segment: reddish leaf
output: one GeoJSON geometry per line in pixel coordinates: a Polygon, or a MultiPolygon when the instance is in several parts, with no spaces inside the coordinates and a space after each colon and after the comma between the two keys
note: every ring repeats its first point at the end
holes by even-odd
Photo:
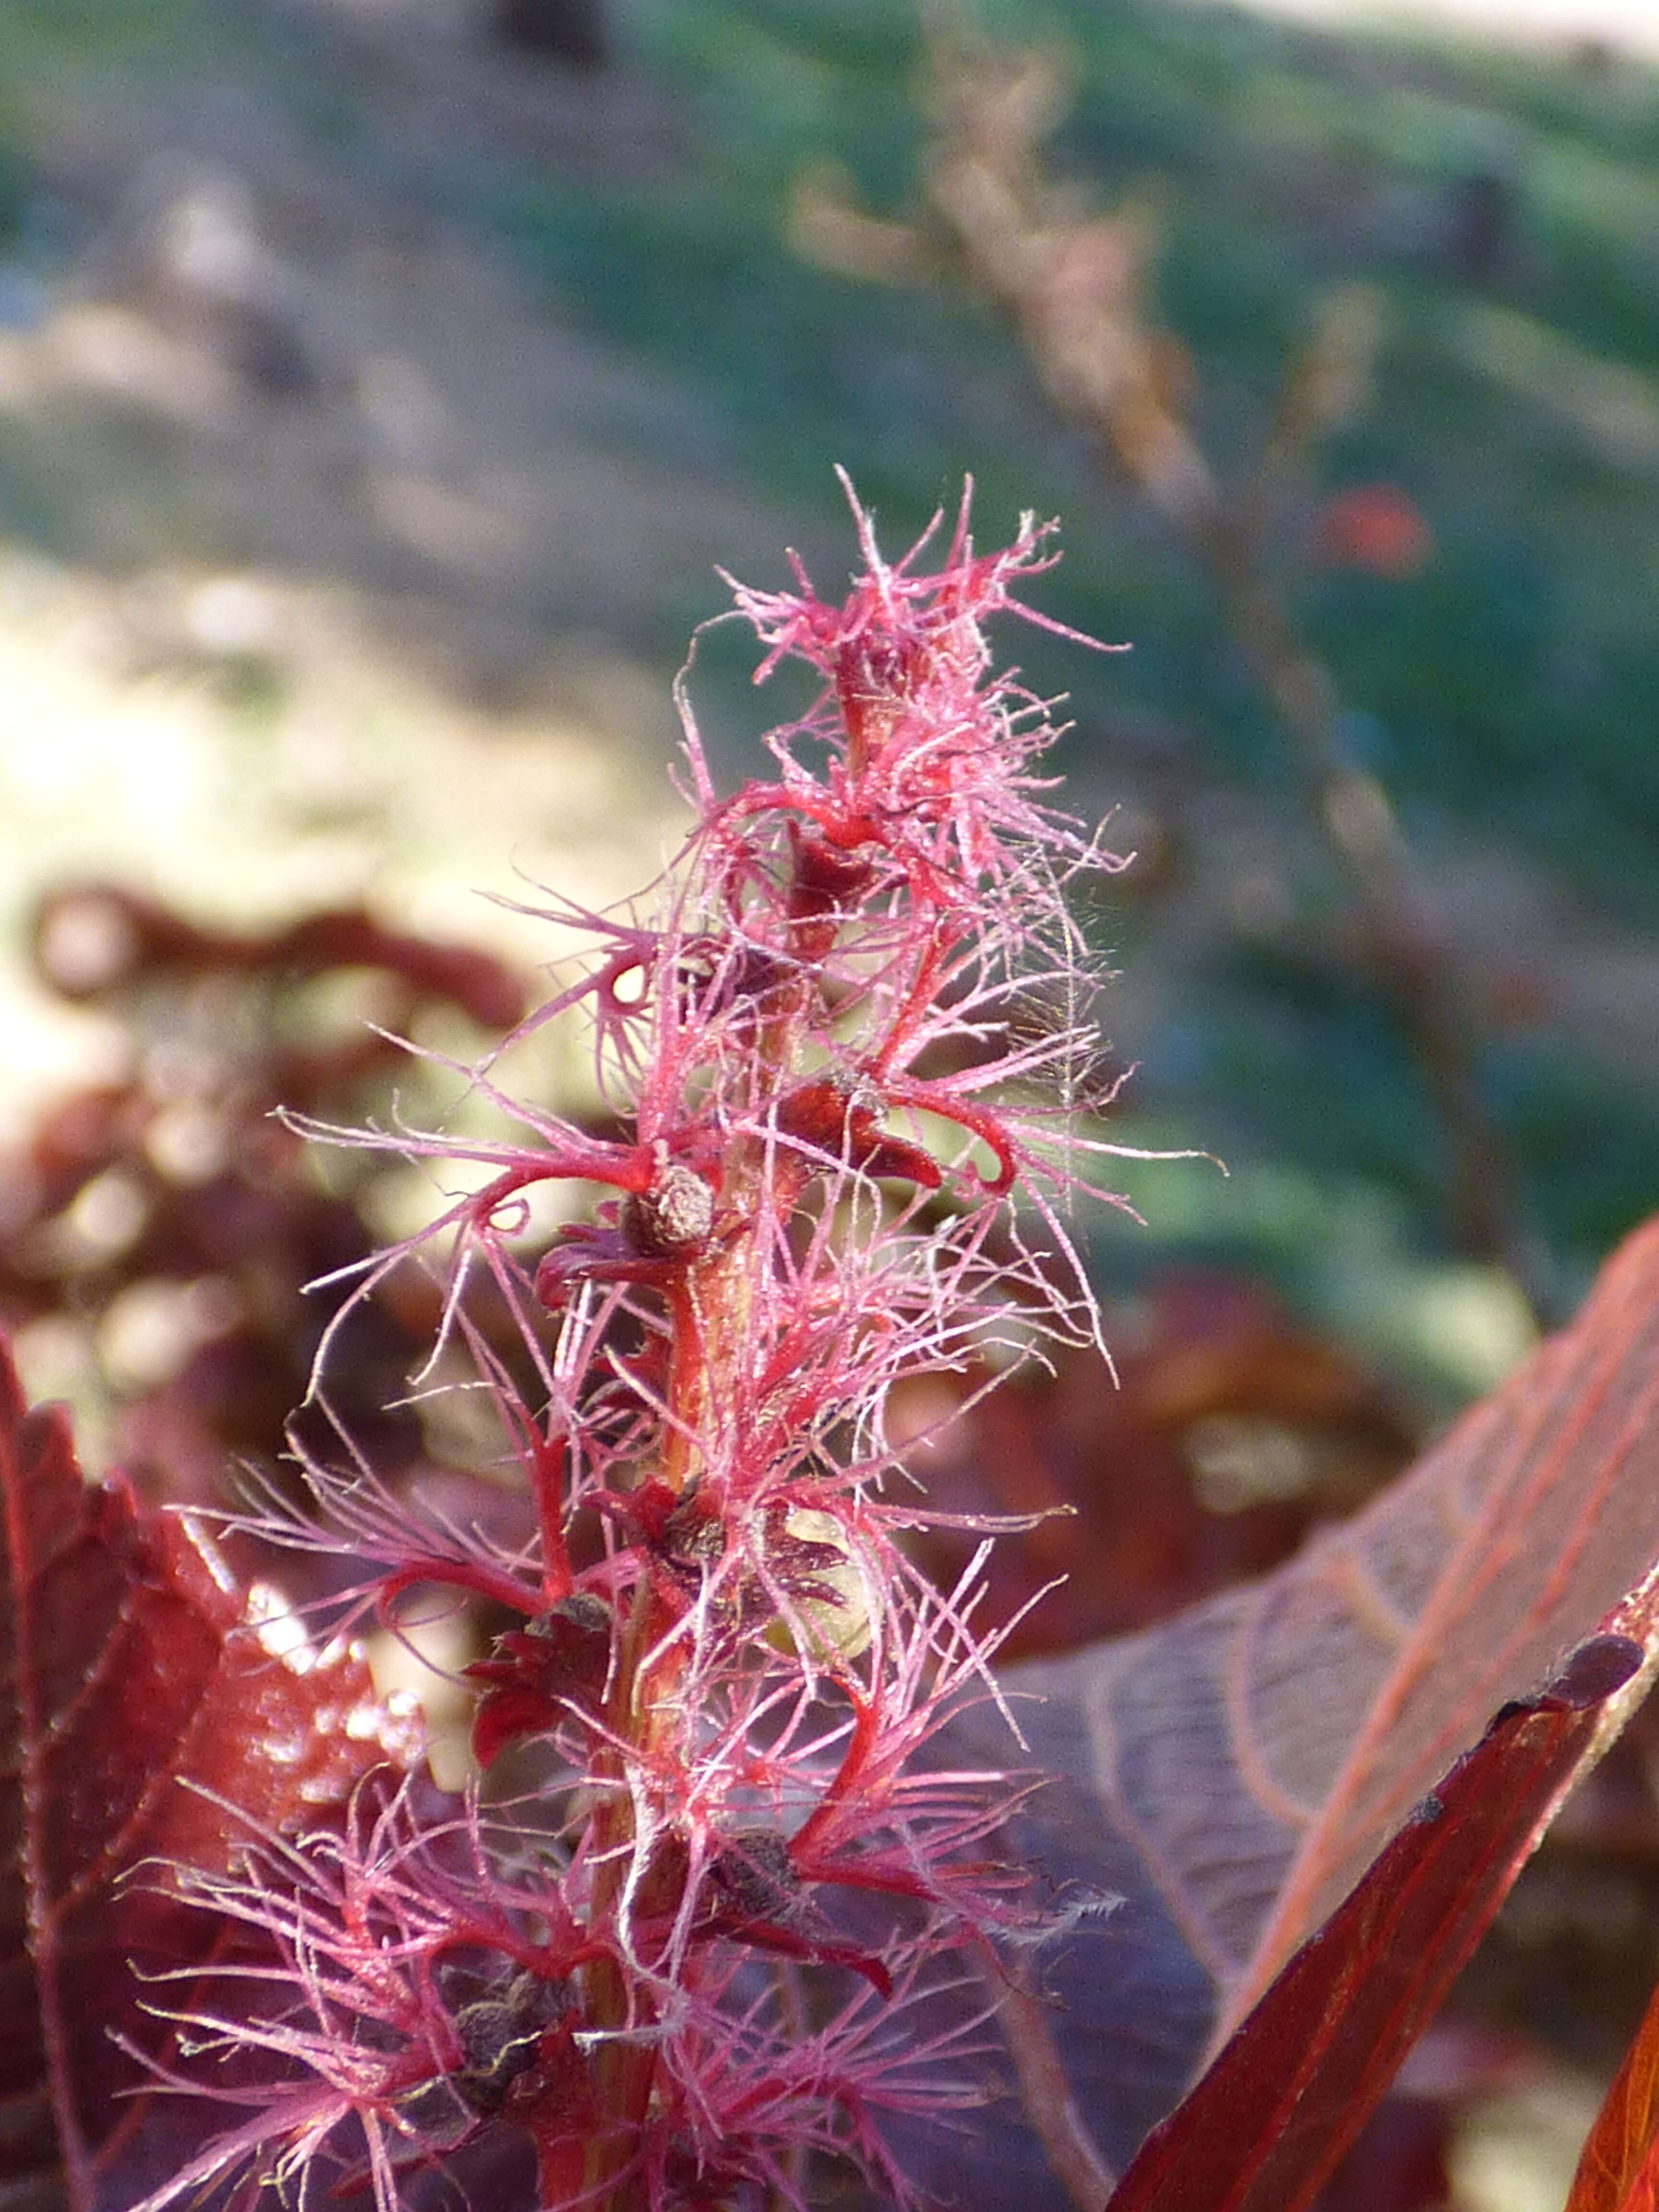
{"type": "Polygon", "coordinates": [[[398,976],[421,994],[447,999],[486,1027],[511,1027],[526,1012],[523,983],[491,955],[472,949],[388,932],[360,908],[315,913],[270,936],[246,937],[201,929],[168,908],[117,884],[92,882],[58,890],[45,900],[35,920],[36,957],[45,979],[70,1000],[101,996],[158,969],[220,976],[240,970],[253,974],[287,970],[293,980],[356,965],[398,976]]]}
{"type": "MultiPolygon", "coordinates": [[[[1153,2132],[1111,2199],[1112,2212],[1303,2212],[1385,2090],[1401,2059],[1445,1996],[1585,1758],[1620,1715],[1621,1692],[1641,1674],[1644,1644],[1630,1634],[1604,1633],[1578,1647],[1560,1675],[1534,1698],[1511,1705],[1411,1816],[1357,1887],[1285,1969],[1171,2118],[1153,2132]]],[[[1652,1632],[1655,1591],[1618,1617],[1626,1627],[1652,1632]]]]}
{"type": "Polygon", "coordinates": [[[1588,2138],[1575,2175],[1565,2212],[1656,2212],[1659,2205],[1659,1992],[1656,1992],[1588,2138]]]}
{"type": "Polygon", "coordinates": [[[411,1749],[377,1703],[362,1661],[341,1652],[306,1665],[275,1656],[228,1577],[179,1520],[141,1513],[123,1482],[92,1486],[81,1478],[62,1412],[26,1409],[11,1364],[0,1352],[0,1510],[4,1528],[3,1588],[0,1598],[0,2194],[25,2183],[57,2195],[71,2212],[90,2212],[155,2100],[122,2095],[147,2077],[114,2034],[155,2055],[166,2049],[166,2026],[143,2007],[142,1971],[187,1965],[204,1956],[216,1938],[212,1921],[122,1875],[153,1859],[208,1867],[226,1865],[238,1824],[199,1790],[210,1790],[268,1828],[324,1821],[370,1766],[411,1749]]]}
{"type": "Polygon", "coordinates": [[[1448,2159],[1452,2136],[1450,2114],[1443,2100],[1402,2093],[1397,2088],[1384,2098],[1342,2160],[1317,2199],[1316,2212],[1443,2212],[1452,2193],[1448,2159]]]}
{"type": "MultiPolygon", "coordinates": [[[[1075,2106],[1106,2163],[1121,2167],[1309,1936],[1322,1926],[1496,1709],[1557,1673],[1562,1652],[1610,1620],[1650,1650],[1655,1638],[1644,1607],[1614,1612],[1659,1554],[1659,1223],[1615,1255],[1576,1325],[1541,1349],[1383,1496],[1259,1583],[1229,1592],[1143,1634],[1008,1672],[1008,1688],[1039,1701],[1018,1708],[1036,1766],[1057,1778],[1011,1826],[1007,1846],[1066,1885],[1115,1896],[1115,1910],[1082,1929],[1043,1972],[1048,2025],[1063,2057],[1075,2106]]],[[[1575,1717],[1536,1723],[1554,1747],[1513,1828],[1469,1829],[1472,1892],[1465,1909],[1448,1888],[1438,1943],[1459,1956],[1496,1905],[1549,1804],[1599,1739],[1600,1722],[1575,1717]]],[[[934,2152],[926,2176],[942,2195],[975,2204],[1059,2205],[1034,2146],[1011,2130],[999,2142],[998,2179],[934,2152]]],[[[991,1722],[963,1727],[954,1752],[995,1755],[991,1722]]],[[[1424,1958],[1410,2018],[1426,2017],[1440,1964],[1424,1958]]]]}

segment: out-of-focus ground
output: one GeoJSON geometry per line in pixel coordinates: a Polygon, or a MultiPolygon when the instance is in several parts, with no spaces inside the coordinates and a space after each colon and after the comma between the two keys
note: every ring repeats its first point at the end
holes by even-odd
{"type": "MultiPolygon", "coordinates": [[[[1187,1122],[1242,1168],[1248,1148],[1209,1096],[1295,1115],[1279,1139],[1286,1170],[1341,1183],[1359,1230],[1390,1178],[1432,1190],[1434,1135],[1400,1066],[1378,1062],[1372,1012],[1334,998],[1310,946],[1327,932],[1316,851],[1192,585],[1142,519],[1104,506],[1086,453],[1044,424],[1016,363],[975,313],[814,275],[781,239],[788,175],[836,137],[881,138],[871,185],[902,202],[903,23],[878,10],[843,44],[826,17],[794,58],[790,10],[616,9],[613,65],[574,73],[491,46],[471,0],[313,0],[206,10],[13,9],[5,104],[17,150],[0,322],[0,521],[10,536],[3,633],[14,697],[6,814],[11,915],[64,871],[116,867],[168,896],[252,912],[348,892],[489,934],[505,927],[471,891],[515,891],[513,867],[617,894],[661,850],[667,677],[692,626],[722,604],[714,565],[769,580],[794,541],[832,582],[848,557],[828,463],[844,458],[899,535],[971,465],[999,528],[1012,494],[1060,508],[1072,546],[1063,611],[1137,646],[1127,663],[1042,660],[1043,678],[1074,689],[1081,731],[1065,764],[1085,806],[1121,805],[1122,837],[1164,860],[1104,924],[1123,957],[1110,1021],[1148,1110],[1187,1122]],[[1320,1065],[1334,1052],[1354,1129],[1334,1135],[1320,1065]]],[[[1644,811],[1577,742],[1575,718],[1612,731],[1642,678],[1607,609],[1639,592],[1659,406],[1645,371],[1559,323],[1543,219],[1607,226],[1608,254],[1641,256],[1642,175],[1504,112],[1516,95],[1395,49],[1257,49],[1247,16],[1206,7],[1096,18],[1091,36],[1124,46],[1114,110],[1061,145],[1080,171],[1097,155],[1140,191],[1214,99],[1232,137],[1165,216],[1188,319],[1251,328],[1251,288],[1270,290],[1212,433],[1247,444],[1302,307],[1329,278],[1369,263],[1398,283],[1402,322],[1371,416],[1386,436],[1407,374],[1437,559],[1409,582],[1316,577],[1343,640],[1359,637],[1354,743],[1423,778],[1419,860],[1428,895],[1492,1000],[1559,1259],[1563,1304],[1642,1196],[1642,1160],[1659,1118],[1659,969],[1649,950],[1644,811]],[[1581,574],[1526,541],[1571,470],[1589,467],[1589,501],[1563,504],[1581,574]],[[1264,170],[1274,245],[1226,236],[1245,162],[1264,170]],[[1573,1123],[1616,1103],[1592,1177],[1573,1123]],[[1494,238],[1469,234],[1468,180],[1497,194],[1494,238]],[[1458,766],[1468,708],[1483,719],[1486,769],[1458,766]],[[1560,866],[1599,832],[1620,842],[1573,878],[1560,866]]],[[[64,1032],[13,981],[15,1097],[66,1070],[64,1032]]],[[[1642,87],[1616,55],[1574,64],[1620,148],[1639,127],[1642,87]]],[[[1474,1388],[1519,1344],[1499,1297],[1472,1327],[1490,1343],[1457,1379],[1474,1388]]],[[[704,696],[717,743],[740,713],[741,675],[727,649],[704,696]]],[[[1400,465],[1362,429],[1346,472],[1400,465]]],[[[1616,266],[1594,309],[1619,308],[1641,270],[1616,266]]]]}
{"type": "Polygon", "coordinates": [[[787,527],[764,501],[696,459],[698,406],[668,378],[538,311],[495,250],[412,193],[428,94],[375,80],[374,58],[342,45],[343,84],[374,100],[374,144],[402,150],[398,167],[331,152],[264,82],[274,65],[252,15],[217,23],[198,52],[173,24],[179,67],[156,78],[149,42],[40,33],[41,73],[9,88],[29,119],[31,216],[72,242],[9,265],[0,313],[0,499],[10,540],[0,559],[0,655],[8,715],[2,757],[7,1122],[14,1129],[46,1090],[100,1065],[99,1024],[48,1003],[17,966],[18,931],[40,890],[71,876],[110,874],[220,922],[267,924],[313,904],[368,899],[403,927],[490,942],[526,962],[550,957],[548,932],[486,900],[534,897],[537,881],[600,903],[631,891],[672,848],[681,815],[662,772],[676,733],[662,670],[637,657],[641,635],[660,646],[664,605],[714,611],[714,562],[770,558],[787,527]]]}
{"type": "MultiPolygon", "coordinates": [[[[607,67],[569,71],[493,44],[471,0],[0,1],[0,1131],[15,1137],[46,1098],[115,1066],[119,1033],[41,988],[24,940],[35,900],[69,878],[117,878],[214,924],[257,928],[320,905],[367,902],[392,925],[489,945],[529,965],[569,949],[532,915],[538,882],[591,904],[625,897],[671,854],[684,815],[664,774],[676,734],[667,686],[690,629],[723,605],[716,568],[776,583],[790,543],[832,589],[850,554],[829,469],[844,460],[898,542],[973,468],[989,535],[1024,502],[1064,513],[1072,556],[1042,603],[1137,651],[1100,665],[1004,633],[1043,685],[1073,691],[1073,781],[1147,858],[1088,926],[1120,956],[1109,1017],[1152,1137],[1214,1146],[1236,1172],[1152,1170],[1134,1184],[1151,1223],[1097,1255],[1130,1281],[1159,1252],[1260,1266],[1437,1411],[1488,1383],[1529,1340],[1514,1289],[1449,1251],[1433,1218],[1435,1127],[1376,1005],[1343,969],[1340,902],[1243,673],[1180,556],[1039,404],[1017,355],[975,304],[857,285],[803,264],[785,240],[789,179],[811,161],[842,161],[872,205],[902,208],[913,157],[908,16],[878,4],[617,4],[607,67]]],[[[1477,981],[1493,1040],[1491,1085],[1565,1303],[1620,1231],[1659,1201],[1659,815],[1651,729],[1659,667],[1659,94],[1651,9],[1450,0],[1379,40],[1326,37],[1351,19],[1322,0],[1283,0],[1305,26],[1270,29],[1221,0],[1072,10],[1085,97],[1057,157],[1112,201],[1138,195],[1162,226],[1164,310],[1204,379],[1204,432],[1219,457],[1257,443],[1310,299],[1357,274],[1382,289],[1392,320],[1376,393],[1279,549],[1309,571],[1304,610],[1351,698],[1352,745],[1397,795],[1426,897],[1477,981]],[[1433,558],[1400,577],[1307,560],[1325,489],[1402,482],[1431,530],[1433,558]],[[1502,52],[1455,42],[1494,18],[1502,52]]],[[[1592,2066],[1511,2113],[1491,2102],[1462,2138],[1462,2212],[1547,2212],[1583,2124],[1592,2066]]],[[[723,773],[762,722],[727,631],[712,635],[697,695],[723,773]]]]}

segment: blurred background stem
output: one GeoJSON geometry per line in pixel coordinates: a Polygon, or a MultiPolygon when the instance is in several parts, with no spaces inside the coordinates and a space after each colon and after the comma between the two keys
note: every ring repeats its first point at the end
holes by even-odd
{"type": "Polygon", "coordinates": [[[1223,489],[1189,422],[1197,396],[1185,350],[1152,319],[1145,295],[1157,228],[1142,204],[1102,215],[1079,211],[1076,191],[1048,177],[1042,148],[1066,107],[1067,62],[1056,51],[998,49],[948,0],[926,7],[921,106],[931,135],[921,164],[923,212],[915,227],[883,223],[839,201],[832,182],[810,177],[797,195],[794,228],[803,248],[854,273],[896,280],[950,269],[1011,315],[1050,404],[1088,434],[1168,522],[1210,576],[1233,637],[1276,712],[1302,779],[1312,817],[1348,885],[1352,957],[1386,998],[1413,1056],[1441,1132],[1445,1221],[1449,1241],[1469,1259],[1507,1269],[1540,1322],[1560,1316],[1544,1257],[1526,1223],[1506,1141],[1483,1095],[1481,1022],[1461,956],[1418,882],[1397,817],[1378,778],[1343,758],[1341,704],[1334,677],[1298,631],[1269,566],[1267,538],[1286,488],[1304,472],[1315,442],[1359,410],[1369,388],[1381,310],[1364,288],[1340,286],[1319,305],[1313,337],[1290,362],[1262,457],[1234,492],[1223,489]]]}

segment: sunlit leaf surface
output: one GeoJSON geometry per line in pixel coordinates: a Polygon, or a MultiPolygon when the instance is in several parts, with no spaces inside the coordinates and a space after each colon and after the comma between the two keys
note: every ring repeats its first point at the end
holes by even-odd
{"type": "Polygon", "coordinates": [[[277,1830],[326,1821],[369,1767],[411,1747],[380,1705],[361,1660],[283,1642],[179,1520],[143,1512],[123,1482],[85,1483],[61,1412],[26,1410],[11,1365],[0,1356],[0,1508],[5,1532],[0,1621],[0,2197],[80,2212],[137,2200],[160,2158],[176,2154],[198,2122],[192,2107],[130,2093],[148,2077],[134,2051],[163,2058],[171,2034],[143,1977],[204,1960],[222,1937],[209,1916],[176,1904],[146,1871],[167,1863],[224,1865],[240,1826],[218,1800],[277,1830]]]}

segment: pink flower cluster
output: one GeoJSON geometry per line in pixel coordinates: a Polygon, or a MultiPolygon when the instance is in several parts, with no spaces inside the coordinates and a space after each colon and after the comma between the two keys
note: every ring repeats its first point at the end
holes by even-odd
{"type": "Polygon", "coordinates": [[[521,1133],[494,1145],[392,1132],[318,1133],[483,1170],[484,1183],[377,1264],[361,1296],[413,1259],[441,1267],[445,1357],[465,1352],[495,1405],[537,1509],[537,1541],[509,1553],[380,1488],[366,1465],[309,1471],[317,1516],[302,1529],[273,1505],[264,1534],[348,1552],[385,1612],[415,1584],[473,1592],[517,1620],[471,1668],[477,1756],[488,1776],[535,1754],[534,1797],[433,1812],[416,1784],[363,1804],[344,1835],[253,1843],[242,1875],[211,1899],[275,1947],[263,2000],[244,2018],[205,2004],[191,2032],[235,2052],[218,2089],[249,2115],[143,2212],[209,2182],[241,2203],[320,2169],[394,2207],[434,2164],[462,2175],[503,2128],[536,2148],[535,2205],[669,2209],[811,2200],[821,2160],[849,2160],[885,2201],[911,2201],[883,2133],[883,2113],[952,2110],[980,2094],[974,2054],[998,1996],[994,1939],[1036,1924],[1022,1870],[997,1860],[994,1836],[1021,1784],[918,1761],[951,1711],[988,1695],[998,1631],[975,1622],[976,1572],[942,1592],[908,1564],[902,1537],[928,1510],[902,1476],[884,1421],[894,1381],[930,1371],[1006,1370],[1048,1337],[1093,1340],[1097,1317],[1062,1217],[1108,1145],[1079,1124],[1096,1096],[1091,978],[1064,897],[1076,872],[1119,865],[1048,799],[1038,763],[1055,734],[1041,702],[992,670],[982,625],[1054,557],[1029,518],[1008,550],[975,554],[965,501],[938,572],[884,561],[854,500],[864,568],[846,599],[736,587],[736,610],[769,648],[758,677],[793,657],[823,679],[811,712],[768,738],[776,772],[722,800],[682,695],[695,830],[655,915],[578,915],[594,947],[580,977],[533,1018],[587,1015],[608,1133],[495,1094],[521,1133]],[[598,1188],[591,1215],[535,1249],[528,1193],[560,1179],[598,1188]],[[977,1990],[943,2030],[929,1999],[948,1982],[977,1990]]]}

